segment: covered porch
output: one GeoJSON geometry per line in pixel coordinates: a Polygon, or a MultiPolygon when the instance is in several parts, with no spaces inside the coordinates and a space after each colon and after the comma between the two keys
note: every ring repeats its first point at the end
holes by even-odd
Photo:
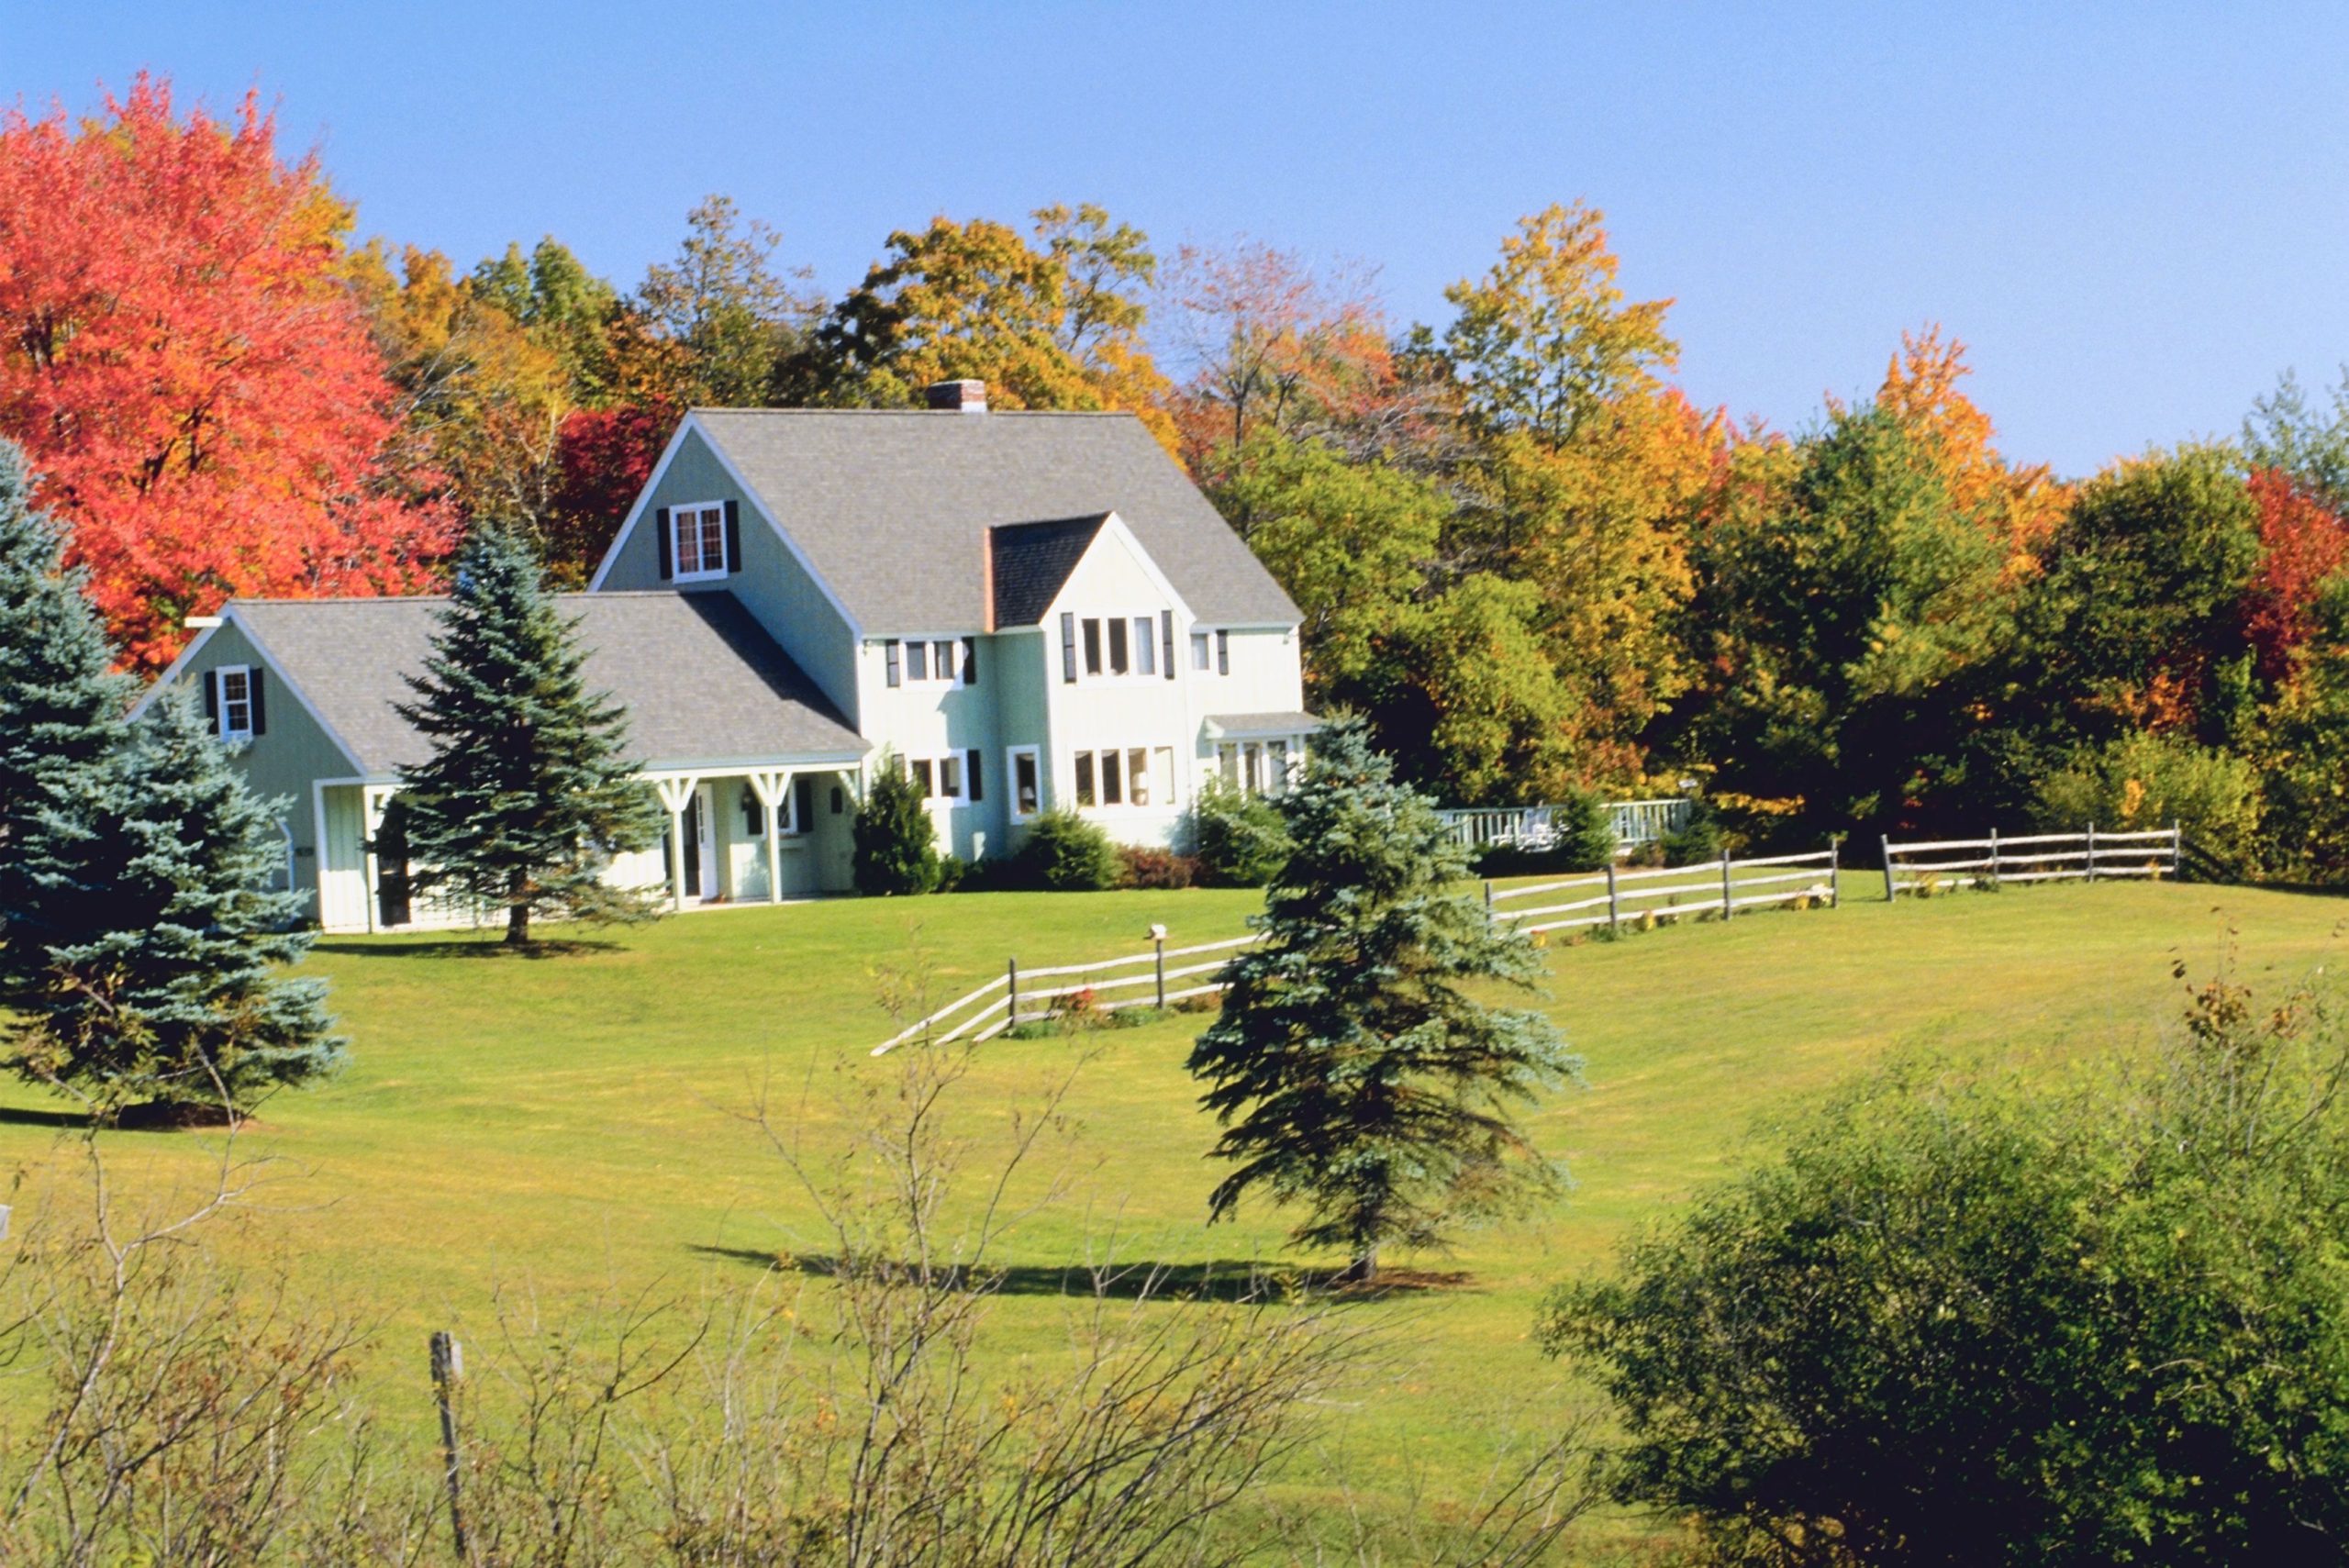
{"type": "Polygon", "coordinates": [[[632,886],[660,886],[673,909],[785,901],[851,890],[852,823],[863,790],[863,761],[828,761],[747,767],[661,769],[643,773],[667,819],[659,847],[615,861],[613,879],[632,886]]]}

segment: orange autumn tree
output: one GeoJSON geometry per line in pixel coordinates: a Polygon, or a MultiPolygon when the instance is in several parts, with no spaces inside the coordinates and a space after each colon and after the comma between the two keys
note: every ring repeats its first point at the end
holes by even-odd
{"type": "Polygon", "coordinates": [[[1965,345],[1934,325],[1920,335],[1903,332],[1901,350],[1891,358],[1876,401],[1932,450],[1956,506],[2003,529],[2011,573],[2027,573],[2035,566],[2039,551],[2071,502],[2071,490],[2054,480],[2047,464],[2012,468],[1992,444],[1993,428],[1989,418],[1957,385],[1972,370],[1965,361],[1965,345]]]}
{"type": "Polygon", "coordinates": [[[128,664],[154,671],[182,645],[184,619],[236,595],[370,594],[421,587],[452,543],[453,522],[441,509],[404,505],[382,484],[395,399],[381,354],[342,275],[350,210],[333,196],[314,157],[289,164],[276,153],[274,122],[250,93],[230,117],[175,112],[169,83],[143,75],[100,117],[74,125],[59,107],[37,121],[16,109],[0,116],[0,431],[21,442],[44,477],[39,501],[71,524],[72,548],[128,664]]]}

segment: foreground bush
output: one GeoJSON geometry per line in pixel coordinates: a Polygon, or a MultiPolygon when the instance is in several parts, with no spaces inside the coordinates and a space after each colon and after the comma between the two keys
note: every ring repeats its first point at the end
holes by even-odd
{"type": "Polygon", "coordinates": [[[2349,1048],[2305,997],[2266,1011],[2224,979],[2194,992],[2180,1037],[2148,1069],[2067,1096],[1899,1073],[1853,1094],[1797,1136],[1780,1158],[1703,1198],[1687,1218],[1631,1247],[1622,1278],[1564,1288],[1546,1304],[1543,1336],[1551,1351],[1582,1360],[1612,1398],[1628,1436],[1612,1466],[1620,1497],[1701,1518],[1723,1560],[1783,1565],[2335,1562],[2349,1522],[2349,1115],[2340,1096],[2349,1048]]]}
{"type": "Polygon", "coordinates": [[[1218,779],[1211,779],[1194,803],[1191,818],[1192,845],[1205,884],[1219,886],[1264,886],[1273,881],[1286,863],[1293,848],[1281,813],[1272,803],[1218,779]]]}

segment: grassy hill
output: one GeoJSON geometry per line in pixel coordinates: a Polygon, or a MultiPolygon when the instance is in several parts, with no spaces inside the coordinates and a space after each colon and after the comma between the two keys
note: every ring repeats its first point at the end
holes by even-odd
{"type": "MultiPolygon", "coordinates": [[[[748,1279],[763,1258],[820,1248],[805,1200],[744,1116],[763,1092],[814,1149],[839,1139],[849,1089],[893,1024],[875,1000],[875,970],[924,953],[940,999],[996,973],[1009,953],[1030,966],[1132,951],[1153,921],[1181,942],[1237,933],[1253,895],[1194,891],[1086,895],[983,895],[910,901],[848,901],[680,917],[560,955],[518,960],[468,936],[325,940],[314,957],[353,1044],[351,1068],[330,1085],[273,1101],[250,1142],[284,1162],[235,1245],[270,1250],[382,1318],[373,1365],[385,1407],[426,1417],[425,1331],[480,1331],[493,1286],[528,1284],[549,1310],[601,1287],[748,1279]]],[[[1554,950],[1549,1006],[1588,1062],[1588,1084],[1542,1108],[1534,1127],[1577,1184],[1553,1213],[1470,1235],[1453,1255],[1404,1261],[1446,1281],[1360,1307],[1392,1320],[1405,1350],[1334,1417],[1330,1450],[1372,1508],[1473,1490],[1497,1435],[1551,1421],[1575,1399],[1570,1371],[1542,1361],[1528,1337],[1537,1296],[1553,1281],[1606,1263],[1620,1237],[1752,1154],[1753,1133],[1904,1045],[1991,1052],[2036,1068],[2142,1041],[2176,1012],[2175,959],[2207,973],[2231,924],[2254,983],[2289,983],[2335,958],[2346,904],[2307,895],[2187,886],[2099,885],[1959,895],[1890,908],[1856,875],[1842,909],[1760,916],[1554,950]]],[[[1070,1103],[1078,1119],[1072,1194],[1023,1228],[1009,1256],[1042,1283],[1004,1300],[995,1353],[1049,1345],[1063,1308],[1050,1273],[1102,1253],[1186,1268],[1217,1260],[1282,1260],[1283,1217],[1260,1207],[1212,1231],[1203,1226],[1211,1134],[1181,1064],[1197,1017],[1104,1033],[1070,1103]]],[[[993,1043],[960,1097],[982,1151],[1071,1048],[1058,1040],[993,1043]]],[[[35,1207],[61,1147],[57,1106],[29,1089],[0,1091],[0,1150],[35,1207]]],[[[125,1184],[150,1193],[197,1173],[213,1140],[194,1133],[123,1133],[106,1140],[125,1184]]],[[[1293,1483],[1308,1497],[1326,1485],[1309,1463],[1293,1483]]]]}

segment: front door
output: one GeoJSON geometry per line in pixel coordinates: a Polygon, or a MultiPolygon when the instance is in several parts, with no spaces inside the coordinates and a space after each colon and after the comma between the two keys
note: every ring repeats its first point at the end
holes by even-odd
{"type": "Polygon", "coordinates": [[[688,799],[682,821],[684,892],[688,899],[703,898],[708,881],[704,846],[707,842],[708,826],[702,791],[697,788],[688,799]]]}
{"type": "Polygon", "coordinates": [[[687,845],[687,895],[706,899],[716,898],[720,892],[716,862],[715,816],[711,785],[705,784],[698,786],[689,806],[686,823],[687,845]]]}

